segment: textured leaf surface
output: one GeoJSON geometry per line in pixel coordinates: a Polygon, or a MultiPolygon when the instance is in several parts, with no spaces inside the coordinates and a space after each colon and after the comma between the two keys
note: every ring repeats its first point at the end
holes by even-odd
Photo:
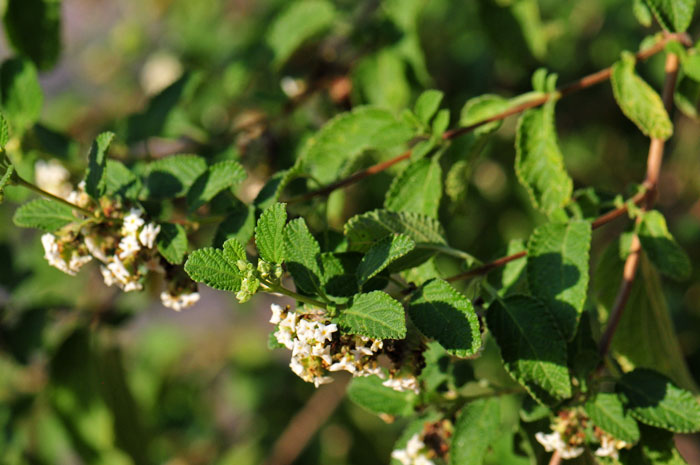
{"type": "MultiPolygon", "coordinates": [[[[461,127],[468,127],[486,120],[507,110],[510,106],[509,101],[501,96],[490,94],[486,94],[481,96],[469,99],[461,110],[460,123],[461,127]]],[[[474,131],[480,135],[491,133],[501,127],[502,121],[498,120],[482,125],[474,131]]]]}
{"type": "Polygon", "coordinates": [[[203,283],[213,288],[226,291],[237,292],[240,288],[242,278],[241,274],[236,265],[236,262],[231,260],[225,255],[223,250],[208,247],[196,250],[190,254],[185,264],[185,270],[190,277],[197,282],[203,283]]]}
{"type": "Polygon", "coordinates": [[[463,407],[456,420],[450,448],[450,465],[461,465],[465,464],[476,465],[482,464],[485,455],[492,442],[502,434],[500,422],[500,400],[498,398],[478,399],[463,407]]]}
{"type": "Polygon", "coordinates": [[[405,337],[406,333],[405,319],[403,306],[397,301],[382,291],[374,291],[369,293],[359,294],[353,300],[351,306],[343,310],[339,319],[340,325],[351,333],[378,339],[401,339],[405,337]]]}
{"type": "Polygon", "coordinates": [[[629,52],[623,52],[621,59],[612,66],[611,81],[614,96],[623,113],[638,126],[641,132],[650,137],[664,140],[669,138],[673,132],[673,126],[665,109],[661,98],[655,90],[635,73],[635,56],[629,52]]]}
{"type": "Polygon", "coordinates": [[[430,120],[437,111],[444,96],[443,92],[434,89],[430,89],[423,92],[418,98],[415,104],[414,111],[419,120],[424,124],[428,124],[430,120]]]}
{"type": "Polygon", "coordinates": [[[311,175],[323,184],[331,183],[344,174],[352,167],[352,162],[365,151],[369,149],[383,150],[388,149],[395,149],[409,140],[413,135],[413,130],[404,122],[395,117],[390,111],[374,107],[365,106],[356,108],[350,112],[339,115],[331,120],[316,134],[307,142],[298,160],[297,165],[300,170],[311,175]]]}
{"type": "Polygon", "coordinates": [[[226,217],[219,225],[216,231],[213,243],[216,246],[221,246],[228,239],[234,238],[243,243],[247,243],[253,235],[255,226],[255,207],[251,205],[247,205],[242,202],[238,202],[228,213],[226,217]]]}
{"type": "Polygon", "coordinates": [[[691,22],[696,1],[694,0],[646,0],[647,4],[650,8],[661,25],[666,29],[673,32],[683,32],[687,29],[691,22]]]}
{"type": "Polygon", "coordinates": [[[146,186],[149,197],[160,198],[167,198],[184,196],[195,181],[198,178],[207,170],[207,165],[205,159],[196,155],[180,154],[167,157],[153,162],[148,165],[146,177],[146,186]]]}
{"type": "Polygon", "coordinates": [[[505,368],[515,380],[522,384],[535,399],[545,403],[551,403],[571,396],[571,386],[567,364],[567,345],[547,308],[535,298],[522,295],[511,295],[501,301],[497,300],[489,308],[486,315],[488,327],[493,334],[500,348],[505,368]]]}
{"type": "Polygon", "coordinates": [[[105,166],[105,171],[104,175],[105,179],[106,194],[112,196],[118,196],[130,199],[136,199],[141,189],[140,180],[123,164],[117,160],[107,159],[105,166]]]}
{"type": "Polygon", "coordinates": [[[244,169],[238,162],[231,160],[227,160],[215,164],[211,166],[197,178],[190,188],[187,193],[187,201],[189,210],[193,211],[208,202],[221,192],[226,189],[234,187],[241,183],[246,178],[246,173],[244,169]]]}
{"type": "Polygon", "coordinates": [[[573,183],[565,168],[562,154],[558,145],[554,122],[554,102],[548,102],[544,106],[526,111],[520,118],[517,128],[515,145],[516,149],[515,170],[520,182],[528,192],[535,207],[548,215],[565,205],[570,199],[573,189],[573,183]]]}
{"type": "Polygon", "coordinates": [[[601,392],[594,397],[588,400],[584,406],[586,413],[595,425],[616,438],[629,443],[634,443],[639,440],[640,434],[639,428],[636,421],[624,407],[622,402],[616,393],[605,393],[601,392]]]}
{"type": "Polygon", "coordinates": [[[303,218],[298,218],[289,222],[284,229],[284,252],[288,269],[294,279],[295,283],[303,292],[313,294],[318,294],[322,293],[321,289],[320,278],[322,274],[319,264],[320,248],[319,244],[309,231],[307,226],[303,218]]]}
{"type": "Polygon", "coordinates": [[[267,33],[267,41],[275,56],[274,60],[277,65],[281,65],[291,56],[293,52],[307,40],[328,28],[332,23],[335,17],[335,10],[332,4],[324,0],[308,0],[299,2],[291,2],[288,8],[277,17],[267,33]]]}
{"type": "Polygon", "coordinates": [[[645,213],[638,227],[637,231],[641,245],[650,260],[658,269],[663,274],[677,280],[683,280],[688,279],[691,273],[691,265],[690,260],[685,252],[678,244],[668,230],[665,219],[660,212],[654,210],[645,213]]]}
{"type": "Polygon", "coordinates": [[[160,232],[157,237],[157,247],[160,254],[171,264],[181,264],[187,251],[188,243],[186,231],[182,225],[170,223],[162,223],[160,232]]]}
{"type": "Polygon", "coordinates": [[[5,168],[4,173],[1,170],[2,175],[0,178],[0,204],[4,199],[4,190],[6,186],[10,184],[13,175],[15,171],[14,166],[10,164],[5,168]]]}
{"type": "Polygon", "coordinates": [[[10,138],[10,131],[9,124],[6,117],[0,112],[0,148],[4,150],[10,138]]]}
{"type": "Polygon", "coordinates": [[[43,102],[43,94],[38,79],[36,68],[31,62],[18,58],[13,58],[3,62],[0,68],[0,95],[2,110],[10,123],[13,130],[19,133],[23,132],[31,126],[39,119],[43,102]]]}
{"type": "MultiPolygon", "coordinates": [[[[626,308],[634,310],[624,312],[612,342],[612,353],[623,356],[629,362],[638,368],[644,367],[656,370],[668,376],[684,388],[694,390],[696,386],[684,360],[684,356],[675,332],[658,273],[643,254],[640,258],[639,269],[630,294],[626,308]]],[[[615,243],[606,250],[601,259],[594,275],[600,304],[609,311],[614,304],[623,272],[624,263],[620,256],[619,244],[615,243]]]]}
{"type": "Polygon", "coordinates": [[[357,281],[361,285],[379,273],[394,261],[410,252],[415,246],[415,242],[408,236],[401,234],[397,234],[388,236],[376,243],[363,257],[357,269],[357,281]]]}
{"type": "Polygon", "coordinates": [[[7,36],[12,47],[22,55],[29,57],[39,69],[49,69],[56,63],[61,47],[61,36],[60,32],[61,20],[61,2],[56,0],[8,0],[5,12],[4,21],[7,36]]]}
{"type": "Polygon", "coordinates": [[[446,350],[455,355],[464,357],[476,354],[481,346],[481,338],[479,321],[471,303],[467,298],[458,292],[446,281],[438,279],[434,279],[426,282],[413,294],[408,309],[409,314],[413,322],[423,334],[438,341],[446,350]]]}
{"type": "Polygon", "coordinates": [[[369,104],[395,111],[405,109],[411,96],[411,86],[407,78],[406,63],[397,48],[384,48],[363,58],[357,65],[352,74],[353,85],[360,91],[365,101],[369,104]]]}
{"type": "Polygon", "coordinates": [[[348,388],[347,393],[348,397],[354,402],[365,409],[376,414],[387,414],[397,416],[407,416],[413,413],[413,405],[417,397],[411,392],[399,392],[382,385],[382,380],[376,376],[370,376],[368,377],[358,377],[353,379],[348,388]]]}
{"type": "Polygon", "coordinates": [[[405,234],[418,244],[430,244],[445,245],[444,232],[442,227],[436,219],[423,215],[410,212],[394,212],[387,210],[375,210],[352,217],[345,225],[345,234],[350,242],[353,250],[367,251],[379,240],[391,234],[405,234]]]}
{"type": "Polygon", "coordinates": [[[666,429],[679,433],[695,432],[700,430],[700,406],[691,393],[674,385],[671,380],[657,372],[646,369],[637,369],[623,375],[616,387],[625,400],[625,405],[636,419],[646,424],[666,429]]]}
{"type": "Polygon", "coordinates": [[[284,229],[287,218],[286,208],[286,204],[280,203],[276,203],[264,210],[257,223],[255,230],[255,242],[261,257],[266,261],[270,263],[282,263],[284,260],[284,229]]]}
{"type": "Polygon", "coordinates": [[[551,312],[561,332],[568,341],[574,337],[586,298],[589,278],[589,253],[592,231],[589,221],[575,220],[568,223],[550,223],[537,227],[531,236],[528,244],[527,273],[528,282],[531,293],[545,304],[551,312]]]}
{"type": "Polygon", "coordinates": [[[384,206],[387,210],[399,212],[403,211],[424,214],[431,217],[437,218],[442,192],[442,171],[438,159],[428,159],[424,158],[408,165],[393,181],[386,195],[384,206]]]}
{"type": "Polygon", "coordinates": [[[42,198],[33,200],[19,207],[16,211],[13,218],[15,225],[22,227],[41,229],[50,232],[54,231],[77,220],[72,212],[72,208],[62,203],[47,199],[42,198]]]}
{"type": "Polygon", "coordinates": [[[106,159],[106,153],[110,144],[114,137],[114,133],[108,132],[99,134],[93,143],[88,158],[88,164],[85,181],[86,181],[85,190],[87,194],[96,199],[106,194],[107,187],[107,180],[105,174],[107,157],[106,159]]]}

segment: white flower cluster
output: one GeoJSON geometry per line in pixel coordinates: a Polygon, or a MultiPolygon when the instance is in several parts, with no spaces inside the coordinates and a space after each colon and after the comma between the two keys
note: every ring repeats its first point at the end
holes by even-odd
{"type": "Polygon", "coordinates": [[[82,253],[76,248],[72,249],[62,242],[58,241],[56,236],[50,233],[46,233],[40,238],[45,252],[44,257],[50,265],[70,275],[74,275],[87,263],[92,260],[92,256],[82,253]]]}
{"type": "Polygon", "coordinates": [[[62,198],[67,198],[71,193],[73,189],[69,181],[70,175],[69,171],[59,162],[54,159],[48,161],[40,160],[35,163],[35,181],[38,187],[45,191],[62,198]]]}
{"type": "Polygon", "coordinates": [[[595,436],[600,440],[600,447],[593,453],[597,456],[602,457],[609,457],[617,461],[619,457],[619,450],[632,447],[632,445],[624,441],[617,439],[611,435],[597,428],[595,430],[595,436]]]}
{"type": "Polygon", "coordinates": [[[98,238],[90,238],[86,243],[94,256],[104,263],[100,269],[106,286],[116,285],[126,292],[141,290],[143,286],[143,281],[148,267],[144,270],[145,261],[139,258],[151,259],[153,254],[149,253],[147,257],[139,257],[140,251],[144,249],[148,251],[154,248],[156,238],[160,230],[160,226],[153,223],[146,224],[141,210],[132,208],[123,219],[121,228],[112,242],[117,244],[112,253],[108,253],[99,245],[98,238]]]}
{"type": "Polygon", "coordinates": [[[428,455],[429,451],[422,439],[419,433],[415,433],[409,440],[406,445],[405,449],[397,449],[392,452],[391,457],[399,461],[403,465],[435,465],[435,462],[430,459],[428,455]]]}
{"type": "Polygon", "coordinates": [[[392,378],[386,380],[382,383],[384,386],[392,388],[393,390],[401,392],[410,391],[414,392],[415,394],[419,394],[420,392],[418,380],[415,376],[409,375],[404,376],[392,378]]]}
{"type": "Polygon", "coordinates": [[[166,307],[171,308],[176,311],[180,311],[193,305],[199,301],[200,295],[198,292],[184,293],[177,295],[172,294],[168,291],[163,291],[160,295],[161,302],[166,307]]]}
{"type": "MultiPolygon", "coordinates": [[[[336,325],[331,323],[323,314],[313,313],[302,314],[289,310],[291,309],[274,304],[271,306],[272,314],[270,322],[278,326],[274,335],[277,341],[292,351],[290,366],[293,372],[306,381],[312,382],[317,386],[333,381],[328,372],[347,371],[356,377],[374,375],[383,379],[387,377],[378,364],[377,359],[383,348],[383,340],[354,335],[341,335],[336,325]]],[[[417,389],[417,384],[406,383],[405,378],[398,378],[387,386],[397,390],[417,389]]]]}
{"type": "Polygon", "coordinates": [[[584,448],[579,445],[573,445],[565,441],[564,440],[560,432],[556,431],[549,434],[545,434],[542,432],[537,432],[535,436],[536,440],[544,447],[547,452],[559,451],[560,454],[563,459],[570,459],[578,457],[584,452],[584,448]]]}

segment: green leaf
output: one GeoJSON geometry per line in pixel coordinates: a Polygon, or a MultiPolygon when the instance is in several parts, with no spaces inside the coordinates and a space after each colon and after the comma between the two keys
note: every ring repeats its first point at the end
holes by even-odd
{"type": "Polygon", "coordinates": [[[349,112],[338,115],[323,126],[319,132],[309,139],[297,161],[297,169],[312,176],[322,184],[329,184],[350,171],[353,167],[353,162],[364,152],[369,149],[382,150],[396,150],[413,137],[413,130],[404,122],[395,117],[390,111],[374,107],[366,106],[356,108],[349,112]]]}
{"type": "Polygon", "coordinates": [[[562,154],[558,146],[554,122],[554,102],[552,101],[539,108],[530,109],[521,116],[517,128],[515,145],[516,149],[515,170],[519,180],[528,192],[534,207],[549,215],[569,202],[573,189],[573,183],[565,168],[562,154]]]}
{"type": "Polygon", "coordinates": [[[695,81],[700,81],[700,55],[696,47],[694,54],[690,55],[685,55],[681,57],[682,67],[684,74],[695,81]]]}
{"type": "Polygon", "coordinates": [[[386,195],[384,206],[387,210],[399,212],[404,211],[419,213],[436,218],[438,213],[442,191],[442,170],[437,159],[424,159],[409,164],[393,181],[386,195]]]}
{"type": "MultiPolygon", "coordinates": [[[[640,258],[639,268],[626,306],[627,310],[623,314],[612,342],[612,353],[624,357],[627,363],[639,368],[643,367],[656,370],[670,377],[678,384],[687,389],[696,390],[696,385],[687,368],[682,350],[675,332],[658,273],[651,265],[644,254],[640,258]]],[[[620,245],[614,242],[604,253],[594,274],[598,299],[602,307],[610,311],[614,304],[623,274],[624,262],[620,257],[620,245]]]]}
{"type": "Polygon", "coordinates": [[[641,25],[645,27],[650,27],[652,23],[652,14],[650,10],[646,4],[645,5],[645,0],[633,0],[633,12],[636,18],[641,25]]]}
{"type": "Polygon", "coordinates": [[[411,94],[411,86],[407,79],[406,65],[397,48],[382,48],[377,52],[363,58],[358,64],[352,75],[353,86],[357,87],[368,104],[387,109],[397,111],[404,109],[408,104],[411,94]]]}
{"type": "Polygon", "coordinates": [[[217,228],[213,242],[213,246],[220,246],[229,239],[234,238],[243,243],[247,243],[253,235],[255,227],[255,207],[251,205],[247,205],[242,202],[237,201],[233,207],[229,210],[227,215],[217,228]]]}
{"type": "Polygon", "coordinates": [[[110,196],[117,196],[129,199],[136,199],[142,187],[139,178],[133,173],[123,164],[117,160],[107,159],[105,167],[104,176],[106,187],[106,194],[110,196]]]}
{"type": "Polygon", "coordinates": [[[323,292],[321,288],[320,279],[323,274],[319,266],[320,254],[320,247],[317,241],[311,234],[303,218],[298,218],[289,222],[284,229],[284,254],[288,270],[291,273],[295,283],[303,293],[323,295],[323,292]]]}
{"type": "Polygon", "coordinates": [[[642,219],[637,228],[637,232],[642,247],[649,259],[658,269],[663,274],[677,280],[684,280],[689,278],[692,270],[690,260],[685,252],[678,244],[668,230],[664,216],[659,212],[655,210],[644,213],[642,219]]]}
{"type": "Polygon", "coordinates": [[[487,311],[486,316],[488,327],[493,334],[500,348],[505,368],[514,379],[524,386],[533,397],[540,402],[549,404],[570,397],[572,392],[567,365],[567,350],[566,341],[560,333],[552,316],[547,308],[535,298],[522,295],[511,295],[502,300],[495,300],[487,311]]]}
{"type": "Polygon", "coordinates": [[[697,120],[699,116],[698,113],[698,108],[700,101],[700,70],[699,72],[698,80],[691,79],[687,75],[680,78],[676,86],[674,94],[674,103],[682,113],[690,118],[697,120]]]}
{"type": "MultiPolygon", "coordinates": [[[[344,252],[340,253],[326,252],[321,254],[320,258],[323,272],[322,282],[325,293],[329,296],[335,297],[335,301],[342,303],[347,303],[351,297],[360,292],[356,279],[356,271],[362,256],[358,253],[352,252],[344,252]]],[[[369,290],[373,289],[370,282],[367,286],[369,290]]]]}
{"type": "Polygon", "coordinates": [[[646,0],[646,2],[663,28],[672,32],[685,32],[690,24],[693,17],[693,12],[695,4],[695,0],[646,0]]]}
{"type": "Polygon", "coordinates": [[[500,420],[500,398],[487,398],[473,401],[462,408],[456,420],[450,448],[450,464],[459,465],[481,465],[488,449],[492,442],[502,434],[500,420]]]}
{"type": "Polygon", "coordinates": [[[305,0],[307,1],[291,2],[287,8],[279,14],[268,30],[266,36],[268,44],[274,53],[274,61],[277,66],[281,65],[307,40],[329,28],[334,21],[336,13],[332,3],[322,0],[305,0]]]}
{"type": "Polygon", "coordinates": [[[77,219],[73,214],[73,209],[65,204],[52,200],[42,198],[33,200],[19,207],[16,211],[13,218],[14,224],[20,227],[43,229],[45,231],[52,232],[61,228],[75,221],[77,219]]]}
{"type": "Polygon", "coordinates": [[[4,174],[0,178],[0,204],[4,199],[4,190],[6,186],[11,185],[15,171],[14,166],[11,164],[6,167],[4,174]]]}
{"type": "Polygon", "coordinates": [[[39,69],[45,70],[51,68],[56,62],[60,53],[61,45],[61,0],[8,0],[5,12],[4,21],[5,30],[10,43],[16,51],[32,60],[39,69]]]}
{"type": "Polygon", "coordinates": [[[420,286],[413,294],[408,307],[410,318],[422,333],[440,343],[448,352],[461,357],[471,356],[477,353],[482,343],[478,318],[470,301],[445,281],[440,279],[432,279],[420,286]]]}
{"type": "MultiPolygon", "coordinates": [[[[481,96],[469,99],[465,104],[461,111],[460,120],[459,124],[463,127],[468,127],[486,120],[507,110],[510,106],[509,100],[497,95],[491,94],[485,94],[481,96]]],[[[485,135],[495,131],[501,126],[503,120],[498,120],[482,125],[474,131],[478,135],[485,135]]]]}
{"type": "Polygon", "coordinates": [[[229,253],[225,254],[224,250],[209,247],[196,250],[189,255],[184,268],[187,273],[194,281],[203,283],[215,289],[236,292],[240,290],[242,275],[233,259],[236,255],[230,252],[234,249],[229,248],[229,253]]]}
{"type": "Polygon", "coordinates": [[[347,332],[377,339],[403,339],[406,334],[406,326],[403,306],[397,301],[382,291],[374,291],[369,293],[359,294],[353,298],[352,304],[340,313],[339,323],[347,332]]]}
{"type": "Polygon", "coordinates": [[[347,390],[348,397],[355,403],[361,407],[375,414],[386,414],[396,416],[407,416],[413,414],[413,406],[416,400],[416,395],[412,392],[399,392],[382,385],[382,380],[375,376],[353,378],[347,390]]]}
{"type": "Polygon", "coordinates": [[[624,450],[621,451],[620,462],[624,465],[688,465],[676,447],[673,433],[664,430],[643,425],[640,425],[641,435],[641,439],[638,445],[628,452],[624,450]]]}
{"type": "Polygon", "coordinates": [[[187,192],[187,203],[190,211],[194,211],[201,206],[208,202],[218,194],[224,190],[234,187],[241,183],[246,178],[246,173],[243,167],[237,162],[233,160],[227,160],[212,165],[203,173],[198,177],[187,192]]]}
{"type": "Polygon", "coordinates": [[[615,387],[625,400],[625,406],[636,419],[643,423],[679,433],[686,433],[700,431],[700,405],[690,392],[682,389],[673,384],[671,380],[659,373],[648,369],[635,369],[634,371],[624,374],[615,387]]]}
{"type": "Polygon", "coordinates": [[[195,155],[179,154],[157,160],[149,164],[146,170],[146,178],[145,185],[148,198],[168,198],[184,196],[188,191],[197,178],[199,178],[207,169],[206,161],[201,157],[195,155]]]}
{"type": "Polygon", "coordinates": [[[266,209],[261,215],[257,223],[255,230],[255,242],[262,259],[269,263],[273,263],[278,264],[283,262],[285,257],[284,252],[284,229],[287,218],[286,208],[286,204],[280,203],[275,203],[266,209]]]}
{"type": "Polygon", "coordinates": [[[226,259],[232,264],[237,264],[238,261],[242,261],[248,263],[247,254],[246,256],[245,247],[241,242],[234,238],[226,240],[223,245],[223,254],[226,259]]]}
{"type": "Polygon", "coordinates": [[[293,168],[294,169],[285,170],[277,172],[270,177],[262,188],[258,193],[253,203],[259,208],[264,210],[276,202],[278,202],[284,189],[298,174],[297,169],[293,168]]]}
{"type": "Polygon", "coordinates": [[[655,90],[636,74],[635,69],[636,58],[631,52],[623,52],[620,60],[612,66],[611,81],[614,96],[621,110],[631,121],[635,123],[642,133],[650,137],[665,140],[673,134],[673,127],[661,98],[655,90]]]}
{"type": "Polygon", "coordinates": [[[433,121],[432,126],[432,138],[438,140],[442,139],[443,134],[449,126],[450,117],[450,113],[448,109],[441,109],[433,121]]]}
{"type": "Polygon", "coordinates": [[[444,93],[438,90],[431,89],[423,92],[418,98],[414,107],[414,111],[419,120],[426,125],[428,124],[430,120],[438,110],[441,102],[444,96],[444,93]]]}
{"type": "Polygon", "coordinates": [[[533,296],[541,300],[552,313],[559,329],[566,339],[570,340],[574,337],[586,299],[589,277],[589,254],[592,232],[590,221],[575,220],[568,223],[550,223],[537,227],[529,239],[527,261],[527,275],[529,287],[533,296]]]}
{"type": "Polygon", "coordinates": [[[387,210],[375,210],[352,217],[345,225],[345,234],[350,242],[352,250],[367,251],[379,240],[391,234],[405,234],[416,242],[417,246],[421,244],[432,245],[446,245],[443,228],[437,220],[428,216],[409,212],[394,212],[387,210]]]}
{"type": "Polygon", "coordinates": [[[415,246],[415,242],[408,236],[400,234],[390,235],[379,241],[374,245],[370,249],[363,257],[357,269],[357,280],[360,286],[383,270],[394,261],[410,252],[415,246]]]}
{"type": "Polygon", "coordinates": [[[93,143],[89,154],[85,180],[86,182],[85,190],[87,194],[96,199],[105,195],[107,188],[107,180],[105,175],[106,161],[106,153],[109,146],[115,135],[111,132],[105,132],[98,135],[93,143]]]}
{"type": "Polygon", "coordinates": [[[6,118],[3,113],[0,113],[0,149],[5,150],[5,147],[9,141],[10,137],[10,133],[9,124],[6,118]]]}
{"type": "Polygon", "coordinates": [[[638,441],[640,436],[639,428],[636,421],[624,407],[622,402],[616,394],[612,393],[604,393],[600,392],[588,400],[584,406],[586,413],[594,424],[617,439],[623,440],[628,443],[634,443],[638,441]]]}
{"type": "Polygon", "coordinates": [[[170,223],[162,223],[160,232],[157,237],[157,247],[159,252],[165,260],[172,264],[181,264],[187,251],[188,244],[187,235],[185,229],[182,225],[170,223]]]}
{"type": "Polygon", "coordinates": [[[43,103],[43,95],[35,66],[29,61],[19,58],[13,58],[5,61],[0,68],[0,101],[3,112],[9,122],[11,127],[17,134],[21,134],[30,127],[39,119],[43,103]]]}

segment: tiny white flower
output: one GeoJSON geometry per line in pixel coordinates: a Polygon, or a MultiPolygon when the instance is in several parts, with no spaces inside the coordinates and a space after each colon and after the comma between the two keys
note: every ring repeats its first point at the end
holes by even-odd
{"type": "Polygon", "coordinates": [[[153,223],[150,223],[144,226],[139,234],[139,240],[143,246],[149,249],[154,247],[155,241],[160,231],[160,226],[153,223]]]}
{"type": "Polygon", "coordinates": [[[372,352],[376,352],[380,351],[383,347],[383,342],[381,339],[377,339],[373,341],[371,346],[370,349],[372,352]]]}
{"type": "Polygon", "coordinates": [[[318,344],[312,347],[311,355],[319,357],[328,365],[332,365],[332,360],[330,352],[330,346],[326,346],[322,344],[318,344]]]}
{"type": "Polygon", "coordinates": [[[425,446],[424,442],[420,438],[419,433],[415,433],[409,440],[406,445],[406,450],[409,455],[415,457],[425,446]]]}
{"type": "Polygon", "coordinates": [[[307,342],[314,340],[314,335],[315,331],[314,324],[306,320],[302,319],[297,322],[296,330],[297,338],[302,341],[307,342]]]}
{"type": "Polygon", "coordinates": [[[290,367],[294,373],[303,378],[302,374],[304,373],[305,369],[303,365],[297,358],[293,357],[292,357],[290,361],[290,367]]]}
{"type": "Polygon", "coordinates": [[[273,324],[277,324],[281,323],[282,315],[285,309],[281,306],[277,304],[271,304],[272,316],[269,321],[269,322],[273,324]]]}
{"type": "Polygon", "coordinates": [[[36,184],[42,189],[57,196],[64,198],[70,194],[72,187],[69,182],[70,174],[66,168],[59,162],[54,159],[52,159],[47,162],[42,160],[37,161],[35,165],[35,174],[36,184]]]}
{"type": "Polygon", "coordinates": [[[426,455],[421,454],[414,459],[413,464],[414,465],[435,465],[435,464],[432,460],[428,459],[426,455]]]}
{"type": "Polygon", "coordinates": [[[321,342],[325,341],[325,340],[329,341],[333,338],[332,334],[338,330],[337,325],[335,324],[331,324],[327,325],[323,325],[317,328],[315,332],[315,339],[321,342]]]}
{"type": "Polygon", "coordinates": [[[136,234],[140,227],[146,222],[141,218],[142,212],[138,209],[132,208],[129,213],[124,217],[123,222],[123,230],[128,234],[136,234]]]}
{"type": "Polygon", "coordinates": [[[77,272],[87,263],[91,261],[93,257],[90,255],[86,255],[80,256],[77,252],[73,252],[73,253],[69,262],[68,267],[72,272],[77,272]]]}
{"type": "Polygon", "coordinates": [[[126,284],[128,280],[131,275],[124,265],[118,257],[114,256],[110,262],[107,267],[112,273],[116,279],[118,281],[122,284],[126,284]]]}
{"type": "Polygon", "coordinates": [[[86,236],[84,242],[88,250],[92,256],[104,263],[108,262],[110,260],[107,256],[91,236],[86,236]]]}
{"type": "Polygon", "coordinates": [[[104,266],[100,266],[100,270],[103,277],[104,282],[108,287],[114,285],[117,281],[114,275],[110,269],[104,266]]]}
{"type": "Polygon", "coordinates": [[[41,241],[45,251],[45,256],[53,255],[58,254],[58,245],[56,242],[56,237],[50,233],[46,233],[41,236],[41,241]]]}
{"type": "Polygon", "coordinates": [[[287,328],[292,331],[295,331],[297,322],[297,315],[294,311],[289,311],[287,315],[279,324],[280,328],[287,328]]]}
{"type": "Polygon", "coordinates": [[[140,282],[136,281],[130,281],[125,284],[123,288],[124,292],[140,291],[143,289],[143,285],[140,282]]]}
{"type": "Polygon", "coordinates": [[[178,295],[176,296],[171,294],[167,291],[163,291],[160,295],[161,301],[163,305],[176,311],[179,311],[185,308],[187,308],[195,304],[200,298],[199,293],[196,292],[178,295]]]}
{"type": "Polygon", "coordinates": [[[312,348],[309,344],[299,339],[294,340],[292,352],[293,356],[299,356],[306,357],[310,355],[312,348]]]}
{"type": "Polygon", "coordinates": [[[316,388],[323,384],[327,384],[333,382],[333,377],[323,376],[321,377],[314,377],[313,381],[316,388]]]}
{"type": "Polygon", "coordinates": [[[130,235],[122,238],[119,243],[118,247],[120,251],[118,254],[119,258],[123,260],[137,253],[141,248],[138,239],[134,236],[130,235]]]}
{"type": "Polygon", "coordinates": [[[391,455],[391,457],[397,460],[403,465],[411,465],[412,461],[412,459],[405,450],[401,449],[397,450],[394,450],[391,455]]]}
{"type": "Polygon", "coordinates": [[[280,327],[280,329],[274,333],[274,335],[278,342],[286,347],[287,349],[292,350],[294,345],[294,340],[291,332],[287,329],[280,327]]]}

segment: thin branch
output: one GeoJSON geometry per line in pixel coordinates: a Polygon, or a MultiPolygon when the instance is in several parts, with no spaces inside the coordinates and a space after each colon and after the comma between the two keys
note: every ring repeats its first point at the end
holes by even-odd
{"type": "Polygon", "coordinates": [[[17,181],[18,184],[35,192],[44,197],[64,204],[83,213],[89,217],[95,217],[95,213],[85,208],[79,206],[70,202],[65,199],[55,195],[42,189],[36,185],[18,176],[17,181]]]}
{"type": "MultiPolygon", "coordinates": [[[[610,79],[611,67],[604,69],[586,76],[574,82],[559,88],[553,92],[523,103],[472,125],[447,131],[443,135],[443,140],[450,140],[471,132],[477,128],[491,122],[502,120],[508,117],[539,106],[554,98],[560,98],[610,79]]],[[[291,199],[286,203],[294,203],[306,201],[318,196],[326,196],[335,190],[357,182],[369,176],[383,171],[396,164],[410,158],[410,150],[394,158],[377,164],[349,176],[325,187],[291,199]]],[[[693,45],[687,34],[667,34],[664,38],[652,46],[634,55],[638,61],[643,61],[662,51],[669,41],[677,41],[687,46],[693,45]]]]}
{"type": "Polygon", "coordinates": [[[272,447],[272,451],[264,464],[268,465],[288,465],[294,462],[320,427],[324,424],[343,399],[350,377],[344,377],[336,380],[331,384],[316,391],[301,410],[293,417],[272,447]]]}
{"type": "MultiPolygon", "coordinates": [[[[486,274],[492,270],[515,260],[525,257],[528,253],[525,251],[521,251],[511,255],[499,258],[493,261],[446,279],[448,282],[452,282],[467,279],[486,274]]],[[[602,215],[592,222],[592,229],[597,229],[624,215],[628,210],[628,206],[630,202],[639,205],[644,201],[649,193],[649,190],[644,189],[632,197],[621,206],[602,215]]]]}
{"type": "MultiPolygon", "coordinates": [[[[605,330],[599,344],[599,353],[603,359],[610,349],[615,332],[620,322],[633,285],[639,263],[639,257],[641,248],[639,238],[635,235],[632,241],[630,252],[625,262],[622,280],[605,330]]],[[[656,197],[657,185],[664,153],[664,140],[655,138],[651,140],[648,154],[645,184],[649,186],[649,192],[644,199],[643,210],[647,210],[653,207],[656,197]]],[[[672,107],[674,90],[677,78],[679,59],[677,55],[669,53],[666,58],[665,70],[666,74],[663,92],[663,100],[669,115],[672,107]]]]}
{"type": "Polygon", "coordinates": [[[549,462],[549,465],[559,465],[561,461],[561,455],[559,451],[555,450],[552,455],[549,462]]]}

